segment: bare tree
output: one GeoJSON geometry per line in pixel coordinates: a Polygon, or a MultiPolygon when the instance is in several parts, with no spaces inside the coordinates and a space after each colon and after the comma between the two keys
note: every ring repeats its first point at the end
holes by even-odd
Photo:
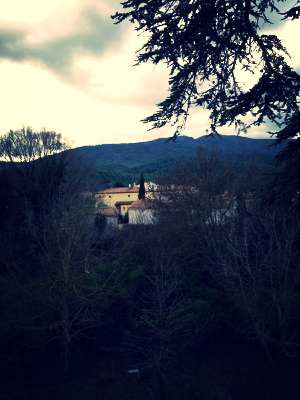
{"type": "Polygon", "coordinates": [[[24,204],[28,202],[38,207],[48,198],[54,196],[65,174],[65,170],[68,163],[67,154],[66,150],[71,149],[71,143],[68,138],[63,138],[61,134],[41,128],[40,132],[36,132],[30,127],[23,126],[22,129],[15,131],[10,131],[0,137],[0,158],[7,162],[6,175],[15,192],[20,198],[24,204]]]}
{"type": "Polygon", "coordinates": [[[293,215],[286,210],[262,207],[256,215],[248,215],[237,225],[234,220],[220,229],[222,238],[212,243],[211,251],[216,255],[217,261],[214,270],[214,275],[219,277],[230,294],[241,308],[248,322],[245,325],[245,331],[250,337],[254,337],[260,340],[272,363],[277,365],[283,353],[289,357],[300,357],[300,321],[299,316],[300,282],[300,224],[293,215]],[[277,352],[271,351],[275,348],[277,352]]]}
{"type": "Polygon", "coordinates": [[[162,217],[168,219],[172,218],[177,224],[190,225],[220,224],[232,211],[234,203],[234,197],[232,191],[234,175],[232,170],[222,157],[221,153],[216,147],[210,151],[206,148],[199,147],[195,157],[181,161],[171,173],[161,177],[159,188],[155,196],[157,207],[162,217]]]}
{"type": "Polygon", "coordinates": [[[16,169],[18,169],[19,173],[28,175],[29,168],[32,168],[32,161],[50,156],[66,150],[71,147],[71,143],[67,138],[63,138],[61,134],[56,132],[47,130],[43,128],[38,132],[33,131],[33,128],[28,126],[27,127],[23,126],[20,130],[14,131],[11,130],[0,137],[0,155],[2,159],[13,164],[16,169]]]}
{"type": "Polygon", "coordinates": [[[6,268],[7,286],[3,298],[6,314],[4,330],[13,334],[17,341],[18,358],[29,361],[38,352],[45,352],[53,345],[55,349],[60,349],[64,376],[67,377],[71,351],[82,337],[91,338],[95,329],[101,325],[110,305],[107,294],[111,294],[112,286],[112,278],[116,272],[117,264],[107,264],[106,254],[102,255],[101,249],[103,237],[96,228],[94,223],[95,213],[95,204],[93,194],[84,191],[86,172],[85,164],[81,166],[77,157],[75,165],[68,164],[69,169],[59,181],[55,196],[50,196],[36,209],[24,205],[24,218],[20,228],[24,235],[23,256],[16,257],[13,252],[13,246],[8,246],[1,258],[2,263],[6,268]]]}
{"type": "Polygon", "coordinates": [[[179,358],[185,347],[198,339],[204,331],[208,320],[207,316],[200,315],[195,312],[195,299],[189,290],[183,266],[180,259],[178,250],[174,244],[171,232],[167,235],[165,231],[159,227],[150,226],[139,229],[138,235],[134,247],[141,246],[141,253],[145,255],[143,263],[139,268],[139,278],[135,293],[130,297],[137,300],[131,302],[130,306],[132,311],[131,322],[131,327],[127,335],[127,344],[135,356],[134,360],[142,371],[152,370],[154,374],[158,393],[158,398],[163,399],[167,398],[167,384],[170,371],[179,358]]]}

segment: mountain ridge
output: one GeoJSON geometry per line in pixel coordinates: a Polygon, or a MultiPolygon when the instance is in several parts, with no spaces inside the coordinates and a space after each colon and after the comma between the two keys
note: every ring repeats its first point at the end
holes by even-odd
{"type": "Polygon", "coordinates": [[[276,141],[272,139],[257,139],[231,135],[222,136],[214,138],[202,136],[196,139],[186,136],[179,136],[175,142],[171,142],[165,143],[166,139],[162,138],[156,139],[149,141],[133,143],[107,144],[88,146],[83,146],[75,149],[81,151],[91,157],[95,158],[100,165],[117,165],[131,167],[137,167],[142,164],[146,164],[157,159],[178,156],[190,156],[195,154],[198,146],[206,146],[209,148],[213,146],[219,147],[224,154],[249,154],[258,155],[262,154],[274,157],[280,150],[279,146],[269,148],[276,141]]]}
{"type": "Polygon", "coordinates": [[[225,158],[233,165],[236,170],[242,170],[247,163],[254,158],[258,164],[263,165],[266,171],[270,173],[274,172],[275,167],[271,165],[275,155],[281,150],[279,146],[269,148],[276,141],[272,139],[257,139],[231,135],[213,138],[203,136],[196,139],[184,135],[178,137],[175,142],[166,142],[166,138],[161,138],[143,142],[131,143],[107,144],[79,147],[71,150],[93,158],[99,172],[99,181],[101,181],[104,187],[113,185],[116,181],[120,180],[126,184],[138,181],[141,172],[145,172],[147,180],[155,180],[158,176],[171,170],[180,159],[195,155],[199,146],[206,146],[209,148],[216,146],[220,148],[225,158]]]}

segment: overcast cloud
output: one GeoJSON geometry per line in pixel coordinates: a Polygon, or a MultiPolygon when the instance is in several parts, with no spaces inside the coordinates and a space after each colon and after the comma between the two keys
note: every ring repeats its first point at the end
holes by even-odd
{"type": "Polygon", "coordinates": [[[75,1],[72,8],[64,9],[34,24],[22,23],[2,22],[0,30],[0,59],[37,66],[50,72],[64,83],[82,88],[91,83],[92,75],[86,70],[77,65],[78,60],[88,58],[101,60],[121,50],[122,44],[129,35],[129,24],[115,26],[110,19],[110,15],[97,5],[102,3],[95,0],[87,2],[82,7],[75,1]]]}
{"type": "MultiPolygon", "coordinates": [[[[46,126],[74,139],[76,145],[150,140],[171,135],[173,128],[167,127],[158,131],[147,132],[148,126],[139,121],[155,111],[155,105],[163,100],[167,94],[168,72],[163,65],[154,69],[152,65],[133,66],[135,59],[134,53],[143,43],[142,38],[137,38],[132,25],[127,22],[115,26],[109,16],[121,9],[120,2],[115,0],[53,0],[47,5],[39,0],[11,0],[5,4],[0,5],[0,84],[1,88],[0,105],[3,114],[0,123],[0,133],[4,133],[11,129],[19,129],[22,124],[31,125],[36,129],[46,126]]],[[[298,21],[286,24],[278,20],[274,29],[280,29],[279,33],[294,58],[291,63],[297,68],[300,61],[298,45],[294,39],[299,31],[298,21]]],[[[195,137],[203,136],[207,127],[207,115],[205,111],[198,110],[191,113],[185,134],[195,137]]],[[[249,132],[254,136],[267,137],[265,126],[249,132]]],[[[223,128],[222,133],[234,134],[231,128],[223,128]]]]}

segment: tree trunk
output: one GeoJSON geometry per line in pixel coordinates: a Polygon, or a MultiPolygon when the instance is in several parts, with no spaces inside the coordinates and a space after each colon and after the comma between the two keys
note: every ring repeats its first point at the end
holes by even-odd
{"type": "Polygon", "coordinates": [[[165,392],[165,380],[162,371],[157,370],[156,373],[156,377],[158,385],[158,389],[159,391],[158,396],[159,400],[164,400],[166,399],[165,392]]]}

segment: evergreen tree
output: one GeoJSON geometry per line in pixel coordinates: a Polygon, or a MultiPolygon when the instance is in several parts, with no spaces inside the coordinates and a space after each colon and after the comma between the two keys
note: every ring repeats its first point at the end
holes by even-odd
{"type": "Polygon", "coordinates": [[[284,173],[276,176],[273,184],[276,190],[270,190],[267,196],[276,197],[276,202],[291,203],[297,210],[299,195],[299,185],[300,167],[299,157],[300,151],[300,112],[299,108],[300,76],[288,63],[289,55],[282,41],[273,33],[267,33],[268,29],[278,18],[296,24],[295,20],[300,18],[300,5],[299,0],[293,4],[287,1],[265,0],[225,1],[198,0],[194,1],[180,0],[127,0],[122,3],[125,12],[112,15],[117,24],[127,19],[135,25],[135,29],[139,34],[144,33],[145,42],[137,52],[136,66],[150,61],[155,65],[163,63],[168,66],[170,72],[168,97],[158,105],[158,110],[152,115],[145,118],[143,122],[152,124],[152,129],[160,128],[169,123],[176,128],[173,136],[166,141],[173,140],[184,130],[190,109],[196,107],[207,109],[210,114],[206,132],[212,136],[217,135],[219,128],[225,126],[234,126],[238,133],[246,133],[248,128],[260,125],[268,120],[276,124],[275,132],[268,132],[276,138],[274,145],[284,145],[276,157],[276,163],[280,165],[288,160],[284,173]],[[250,85],[245,85],[245,76],[252,76],[250,85]],[[288,189],[292,183],[293,190],[288,189]]]}
{"type": "MultiPolygon", "coordinates": [[[[299,2],[292,6],[289,2],[270,0],[222,1],[199,0],[195,1],[149,0],[127,0],[122,3],[125,13],[117,13],[112,17],[118,23],[127,19],[134,24],[137,32],[145,34],[145,43],[137,52],[137,66],[149,61],[154,64],[165,63],[169,68],[170,73],[168,97],[158,105],[158,111],[142,121],[152,123],[152,128],[159,128],[169,123],[176,127],[174,138],[184,129],[190,107],[206,108],[210,113],[208,130],[211,135],[217,134],[218,128],[225,125],[234,125],[238,132],[245,132],[249,126],[258,126],[267,119],[277,124],[281,131],[275,133],[278,143],[298,136],[300,124],[300,114],[298,105],[300,89],[300,75],[287,64],[287,51],[277,36],[266,32],[276,18],[293,21],[300,17],[300,9],[299,2]],[[252,84],[247,88],[242,72],[253,75],[252,84]],[[287,12],[283,7],[289,7],[287,12]]],[[[293,145],[297,154],[299,150],[299,140],[293,145]]]]}
{"type": "Polygon", "coordinates": [[[143,173],[141,173],[140,180],[140,184],[138,196],[138,199],[145,199],[145,191],[144,180],[143,173]]]}

